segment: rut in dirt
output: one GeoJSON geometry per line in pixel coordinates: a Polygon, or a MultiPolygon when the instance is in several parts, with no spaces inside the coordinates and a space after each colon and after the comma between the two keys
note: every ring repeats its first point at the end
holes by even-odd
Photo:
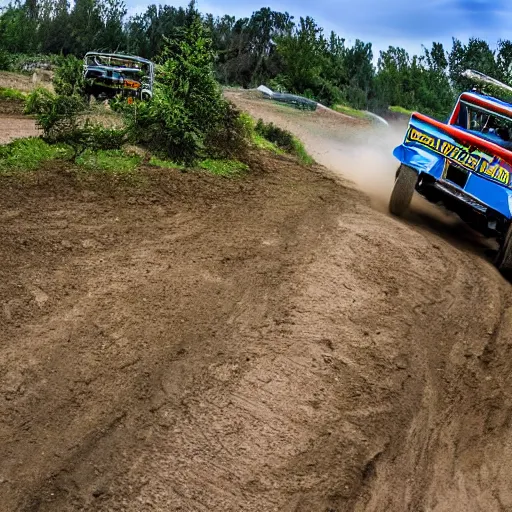
{"type": "MultiPolygon", "coordinates": [[[[146,184],[136,189],[113,183],[81,183],[65,170],[44,170],[31,185],[4,180],[0,189],[0,261],[0,495],[4,510],[59,511],[332,511],[499,511],[511,509],[511,330],[510,287],[489,263],[486,243],[462,229],[458,222],[418,205],[404,222],[375,209],[372,201],[339,176],[320,168],[305,169],[289,158],[255,156],[248,179],[231,181],[190,173],[146,171],[146,184]]],[[[335,135],[324,136],[324,149],[333,155],[330,143],[335,135]]],[[[309,130],[307,118],[299,129],[309,130]]]]}

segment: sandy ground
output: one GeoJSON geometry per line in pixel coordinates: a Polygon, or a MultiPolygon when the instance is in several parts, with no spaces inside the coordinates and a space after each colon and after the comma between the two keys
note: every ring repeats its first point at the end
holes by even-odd
{"type": "MultiPolygon", "coordinates": [[[[17,138],[31,136],[37,136],[41,133],[37,130],[35,120],[23,115],[24,105],[23,101],[4,100],[0,99],[0,144],[5,144],[17,138]]],[[[32,91],[36,87],[44,87],[53,91],[53,86],[48,82],[40,82],[34,83],[31,76],[20,74],[0,71],[0,87],[11,88],[27,93],[32,91]]]]}
{"type": "Polygon", "coordinates": [[[0,178],[0,493],[1,511],[245,511],[249,512],[512,511],[511,361],[512,323],[510,287],[489,263],[491,246],[456,220],[417,201],[410,215],[402,221],[388,216],[383,207],[394,167],[388,148],[398,134],[371,131],[359,125],[282,110],[239,94],[238,104],[303,135],[317,159],[331,168],[307,169],[284,157],[255,157],[248,179],[228,180],[192,173],[146,171],[144,180],[135,187],[100,178],[85,181],[61,167],[44,169],[29,181],[0,178]],[[380,141],[365,152],[369,138],[380,141]]]}
{"type": "Polygon", "coordinates": [[[39,132],[36,127],[34,120],[19,114],[15,114],[5,115],[5,114],[0,117],[0,144],[5,144],[15,139],[22,137],[37,136],[39,132]]]}
{"type": "Polygon", "coordinates": [[[3,71],[0,71],[0,87],[12,88],[26,93],[30,92],[37,87],[43,87],[53,91],[53,86],[49,79],[44,77],[42,78],[38,77],[34,82],[32,74],[22,74],[3,71]]]}

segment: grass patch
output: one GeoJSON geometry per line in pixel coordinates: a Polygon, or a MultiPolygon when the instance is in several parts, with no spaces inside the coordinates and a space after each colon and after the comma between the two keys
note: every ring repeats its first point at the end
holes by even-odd
{"type": "Polygon", "coordinates": [[[236,160],[224,160],[210,159],[206,159],[199,163],[199,167],[215,175],[226,177],[234,177],[239,176],[250,169],[247,165],[236,160]]]}
{"type": "Polygon", "coordinates": [[[342,113],[350,116],[362,119],[368,119],[369,117],[365,112],[355,109],[346,105],[338,104],[340,105],[336,105],[332,108],[337,112],[342,113]]]}
{"type": "MultiPolygon", "coordinates": [[[[198,167],[212,174],[225,177],[233,177],[241,175],[249,169],[247,165],[235,160],[205,159],[198,164],[198,167]]],[[[152,156],[148,164],[167,169],[172,169],[185,170],[186,166],[167,160],[163,160],[156,157],[152,156]]]]}
{"type": "Polygon", "coordinates": [[[142,159],[137,155],[128,155],[121,150],[103,150],[95,151],[87,150],[76,159],[76,163],[85,169],[96,171],[104,171],[111,174],[129,174],[135,171],[142,159]]]}
{"type": "Polygon", "coordinates": [[[167,160],[163,160],[158,158],[154,156],[153,155],[149,161],[149,164],[155,166],[166,169],[177,169],[181,170],[185,168],[183,165],[175,163],[171,161],[167,160]]]}
{"type": "Polygon", "coordinates": [[[413,112],[412,110],[408,110],[402,107],[398,106],[389,106],[388,109],[390,111],[396,113],[405,115],[410,116],[413,112]]]}
{"type": "Polygon", "coordinates": [[[281,149],[275,144],[269,141],[262,136],[254,132],[252,139],[253,144],[260,149],[271,151],[274,153],[282,155],[287,153],[281,149]]]}
{"type": "Polygon", "coordinates": [[[315,162],[313,158],[308,154],[304,146],[300,140],[294,137],[293,138],[293,142],[294,150],[292,154],[298,157],[301,162],[307,165],[313,165],[315,162]]]}
{"type": "Polygon", "coordinates": [[[274,143],[267,139],[262,135],[256,131],[256,122],[250,115],[245,112],[241,112],[240,119],[245,128],[246,133],[250,141],[253,145],[259,149],[270,151],[276,154],[282,155],[286,153],[285,151],[281,149],[274,143]]]}
{"type": "Polygon", "coordinates": [[[43,162],[50,160],[57,159],[68,158],[70,153],[67,147],[59,145],[49,145],[41,139],[37,137],[31,137],[18,139],[6,145],[0,146],[0,174],[8,174],[15,172],[31,171],[39,168],[43,162]]]}
{"type": "Polygon", "coordinates": [[[7,87],[0,87],[0,99],[4,100],[8,100],[25,101],[26,99],[26,94],[16,89],[11,88],[7,87]]]}

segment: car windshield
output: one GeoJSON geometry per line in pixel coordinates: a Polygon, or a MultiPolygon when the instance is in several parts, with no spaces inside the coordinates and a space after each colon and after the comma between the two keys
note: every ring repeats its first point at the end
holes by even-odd
{"type": "Polygon", "coordinates": [[[134,79],[142,73],[144,74],[148,72],[148,66],[146,63],[131,59],[107,55],[92,54],[92,55],[87,56],[86,64],[89,66],[104,66],[124,69],[122,73],[126,76],[132,75],[134,79]]]}
{"type": "Polygon", "coordinates": [[[477,134],[481,137],[508,148],[512,148],[512,118],[506,116],[498,113],[492,112],[486,109],[461,101],[461,106],[456,125],[477,134]]]}

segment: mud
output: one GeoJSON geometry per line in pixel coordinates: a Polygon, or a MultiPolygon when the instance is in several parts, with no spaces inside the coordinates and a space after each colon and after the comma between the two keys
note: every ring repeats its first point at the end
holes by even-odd
{"type": "Polygon", "coordinates": [[[359,167],[383,178],[372,199],[359,190],[369,180],[349,181],[342,174],[358,157],[347,150],[372,135],[364,127],[331,121],[320,124],[306,114],[286,113],[242,97],[239,104],[304,134],[309,148],[331,160],[332,169],[307,169],[284,157],[254,155],[248,179],[226,180],[192,172],[146,170],[136,185],[99,177],[81,178],[64,167],[46,169],[24,182],[0,178],[0,501],[5,511],[293,511],[297,512],[388,511],[511,511],[512,317],[509,286],[491,265],[490,245],[452,218],[417,204],[406,220],[397,220],[375,207],[390,179],[385,150],[368,157],[359,167]],[[332,151],[332,140],[347,141],[332,151]]]}

